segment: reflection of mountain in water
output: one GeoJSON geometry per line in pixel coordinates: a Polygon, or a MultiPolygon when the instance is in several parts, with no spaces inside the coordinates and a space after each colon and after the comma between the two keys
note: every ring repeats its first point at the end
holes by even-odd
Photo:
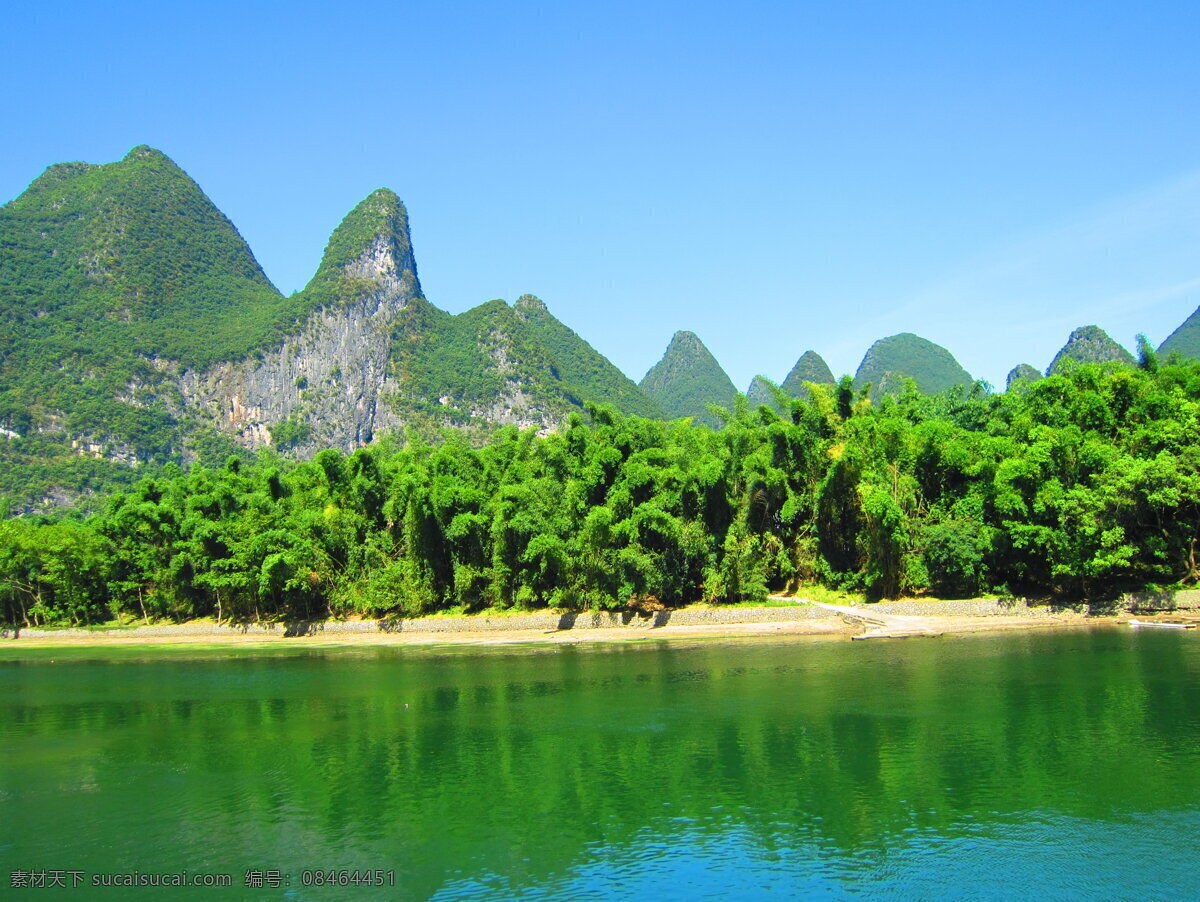
{"type": "MultiPolygon", "coordinates": [[[[200,852],[233,868],[308,856],[346,866],[395,868],[408,896],[515,894],[534,887],[574,895],[616,878],[659,895],[694,879],[689,867],[712,867],[712,887],[748,869],[782,893],[825,892],[892,855],[916,877],[937,848],[938,868],[982,867],[990,844],[1016,855],[1031,842],[1033,867],[1072,867],[1067,845],[1117,827],[1132,842],[1142,813],[1174,812],[1146,821],[1165,857],[1200,826],[1200,644],[1178,635],[1138,636],[1107,630],[878,644],[807,642],[498,653],[427,653],[394,649],[202,661],[159,658],[119,667],[82,662],[6,669],[11,685],[0,706],[9,752],[6,808],[21,826],[8,849],[14,860],[87,859],[94,842],[63,826],[79,811],[142,844],[144,859],[184,865],[200,852]],[[68,798],[58,790],[83,780],[92,788],[68,798]],[[36,688],[53,675],[54,693],[36,688]]],[[[979,879],[1002,881],[1007,855],[995,855],[979,879]]]]}

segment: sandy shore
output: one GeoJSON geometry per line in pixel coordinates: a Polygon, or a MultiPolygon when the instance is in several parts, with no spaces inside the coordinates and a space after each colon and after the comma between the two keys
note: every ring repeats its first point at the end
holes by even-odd
{"type": "MultiPolygon", "coordinates": [[[[1051,616],[943,616],[869,617],[865,623],[848,615],[788,621],[578,629],[534,629],[419,632],[401,631],[324,632],[290,637],[242,633],[132,636],[117,632],[98,632],[85,636],[26,635],[3,644],[7,648],[103,646],[195,646],[264,647],[425,646],[584,645],[688,640],[805,637],[836,639],[931,637],[956,634],[1073,627],[1124,622],[1129,616],[1090,617],[1079,615],[1051,616]]],[[[1188,613],[1183,618],[1200,620],[1197,615],[1188,613]]],[[[854,614],[870,613],[855,609],[854,614]]]]}

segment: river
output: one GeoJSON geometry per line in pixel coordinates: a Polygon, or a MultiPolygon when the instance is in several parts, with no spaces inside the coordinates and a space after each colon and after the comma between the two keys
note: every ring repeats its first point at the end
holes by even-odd
{"type": "MultiPolygon", "coordinates": [[[[315,648],[299,644],[278,649],[0,647],[0,889],[7,894],[14,880],[74,882],[110,898],[690,899],[877,898],[1193,899],[1200,897],[1200,635],[1107,627],[859,643],[806,639],[512,649],[315,648]],[[211,880],[227,876],[229,888],[93,889],[103,881],[211,880]]],[[[53,898],[51,889],[31,889],[17,897],[53,898]]]]}

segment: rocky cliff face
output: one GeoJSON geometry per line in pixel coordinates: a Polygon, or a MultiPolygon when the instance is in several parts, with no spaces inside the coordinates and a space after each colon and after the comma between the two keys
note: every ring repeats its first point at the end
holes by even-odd
{"type": "Polygon", "coordinates": [[[251,449],[272,443],[272,429],[292,420],[304,434],[297,448],[339,447],[347,450],[370,441],[376,431],[399,425],[383,402],[388,390],[391,328],[398,310],[414,295],[411,289],[391,284],[337,308],[319,310],[309,316],[302,333],[272,351],[243,362],[220,364],[204,372],[184,371],[179,382],[186,407],[251,449]]]}
{"type": "Polygon", "coordinates": [[[421,294],[404,208],[392,192],[378,191],[358,206],[335,232],[320,270],[306,291],[320,291],[325,303],[307,316],[301,330],[278,347],[239,362],[219,364],[201,372],[181,371],[179,382],[185,408],[251,449],[270,444],[276,432],[276,444],[286,444],[301,453],[327,447],[350,449],[369,442],[377,431],[395,428],[401,423],[385,402],[395,383],[389,367],[393,328],[400,313],[421,294]],[[364,220],[376,229],[347,259],[337,259],[346,231],[362,228],[364,220]],[[279,428],[287,423],[287,439],[280,441],[279,428]]]}

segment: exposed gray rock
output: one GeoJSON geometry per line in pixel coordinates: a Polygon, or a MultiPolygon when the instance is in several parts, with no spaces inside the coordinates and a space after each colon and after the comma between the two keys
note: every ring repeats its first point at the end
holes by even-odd
{"type": "Polygon", "coordinates": [[[199,411],[244,446],[255,448],[271,443],[271,428],[293,418],[312,429],[299,448],[337,447],[349,450],[371,441],[377,431],[387,431],[401,425],[384,401],[394,383],[389,371],[392,326],[396,317],[420,291],[412,267],[397,271],[397,262],[386,256],[379,258],[365,256],[358,261],[360,273],[374,269],[377,289],[352,301],[309,314],[302,332],[274,350],[242,362],[220,364],[204,372],[184,371],[180,380],[185,406],[199,411]]]}

